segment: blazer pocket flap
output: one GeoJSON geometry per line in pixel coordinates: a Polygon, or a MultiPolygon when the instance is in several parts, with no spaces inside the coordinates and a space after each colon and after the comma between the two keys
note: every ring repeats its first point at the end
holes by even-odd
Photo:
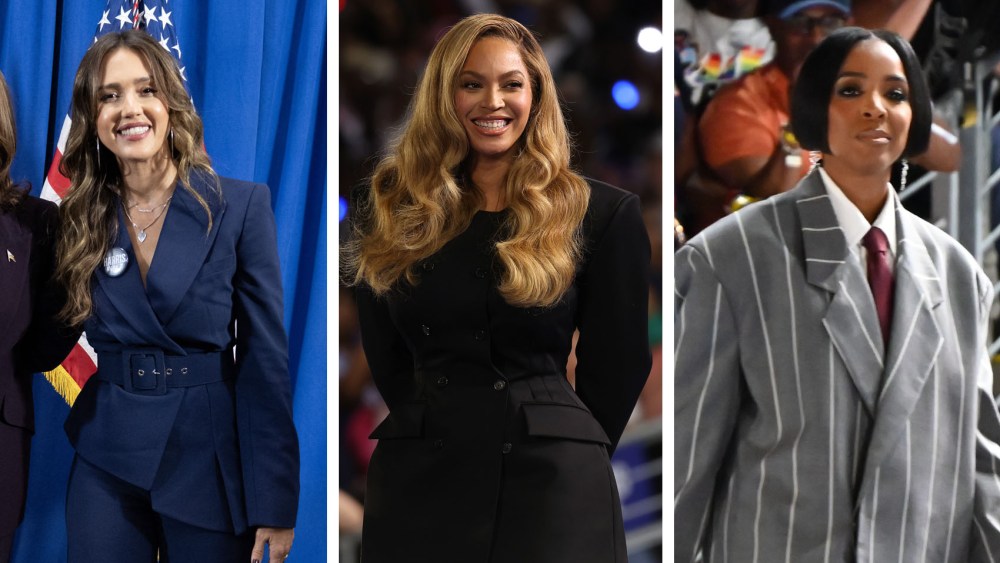
{"type": "Polygon", "coordinates": [[[603,429],[590,412],[575,406],[552,403],[533,403],[531,404],[522,404],[529,436],[559,438],[594,442],[610,445],[610,441],[603,429]]]}
{"type": "Polygon", "coordinates": [[[426,405],[422,403],[403,403],[390,411],[386,418],[375,428],[369,436],[370,439],[419,438],[423,436],[423,424],[426,405]]]}

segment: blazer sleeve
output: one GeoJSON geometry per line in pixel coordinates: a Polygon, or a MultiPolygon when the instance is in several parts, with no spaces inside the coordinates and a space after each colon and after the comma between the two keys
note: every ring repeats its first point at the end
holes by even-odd
{"type": "Polygon", "coordinates": [[[32,226],[31,279],[36,286],[33,293],[32,318],[28,328],[15,349],[18,374],[30,374],[54,369],[66,357],[81,334],[81,328],[69,327],[57,318],[66,301],[66,292],[54,278],[55,268],[55,248],[58,237],[59,216],[57,206],[51,202],[31,198],[24,203],[32,215],[28,220],[32,226]]]}
{"type": "Polygon", "coordinates": [[[738,338],[734,316],[725,291],[705,254],[690,243],[675,253],[675,316],[674,477],[675,561],[689,563],[695,560],[706,538],[706,529],[710,527],[718,473],[735,426],[740,400],[741,379],[738,338]]]}
{"type": "Polygon", "coordinates": [[[1000,558],[1000,416],[993,395],[993,373],[986,347],[990,309],[993,299],[993,286],[983,273],[979,273],[980,303],[979,334],[977,354],[981,359],[977,383],[979,417],[975,448],[976,468],[972,535],[969,561],[975,563],[995,562],[1000,558]]]}
{"type": "Polygon", "coordinates": [[[237,267],[234,279],[236,330],[236,386],[237,418],[248,522],[250,526],[294,528],[299,496],[299,455],[297,435],[293,424],[287,340],[283,322],[283,294],[276,239],[276,229],[267,186],[259,184],[253,187],[236,250],[237,267]]]}
{"type": "Polygon", "coordinates": [[[587,261],[586,271],[579,281],[578,323],[579,335],[576,351],[576,392],[603,428],[611,443],[609,452],[613,452],[622,434],[650,371],[651,359],[648,337],[648,304],[650,284],[650,243],[640,214],[638,197],[630,194],[617,202],[605,229],[596,240],[587,261]]]}

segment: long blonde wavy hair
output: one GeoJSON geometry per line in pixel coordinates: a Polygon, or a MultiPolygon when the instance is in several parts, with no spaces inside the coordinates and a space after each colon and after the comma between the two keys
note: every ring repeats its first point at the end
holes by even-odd
{"type": "Polygon", "coordinates": [[[203,149],[203,125],[193,106],[176,63],[167,51],[143,30],[130,30],[101,36],[86,52],[75,75],[71,105],[72,123],[59,169],[72,183],[60,206],[62,229],[57,248],[57,278],[67,289],[68,299],[61,313],[62,319],[73,324],[83,323],[92,311],[91,285],[93,276],[116,237],[118,229],[117,210],[123,186],[121,172],[114,154],[98,141],[96,121],[99,110],[99,92],[105,62],[110,55],[120,49],[129,49],[143,60],[159,98],[168,109],[172,140],[172,156],[178,173],[178,185],[192,194],[207,213],[210,230],[212,222],[210,207],[204,197],[190,186],[192,172],[200,171],[213,180],[216,193],[221,197],[217,178],[203,149]]]}
{"type": "Polygon", "coordinates": [[[484,14],[466,17],[449,30],[433,49],[402,129],[374,170],[368,197],[360,202],[356,212],[355,231],[341,254],[348,284],[366,283],[376,294],[384,294],[404,277],[408,283],[416,283],[415,264],[433,254],[467,227],[484,199],[465,177],[471,156],[467,134],[457,114],[454,99],[459,75],[472,46],[483,37],[499,37],[517,46],[531,80],[532,103],[528,123],[515,149],[517,154],[504,180],[502,200],[509,203],[503,238],[495,246],[504,271],[498,289],[508,303],[518,306],[552,306],[571,286],[582,247],[580,226],[588,205],[589,189],[584,179],[570,169],[570,143],[551,72],[537,39],[519,22],[499,15],[484,14]]]}

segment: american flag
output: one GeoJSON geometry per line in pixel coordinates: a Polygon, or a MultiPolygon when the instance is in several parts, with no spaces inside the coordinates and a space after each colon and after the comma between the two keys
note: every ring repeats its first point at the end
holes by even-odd
{"type": "MultiPolygon", "coordinates": [[[[170,0],[109,0],[97,23],[94,40],[108,33],[136,29],[143,29],[159,42],[162,47],[171,53],[178,64],[181,74],[185,78],[185,68],[181,61],[182,53],[177,37],[170,0]]],[[[87,341],[85,333],[80,340],[60,366],[44,375],[57,392],[71,405],[88,379],[96,372],[96,354],[87,341]]],[[[41,197],[59,203],[69,188],[71,181],[60,173],[59,167],[70,128],[72,116],[67,113],[61,128],[56,150],[42,189],[41,197]]]]}

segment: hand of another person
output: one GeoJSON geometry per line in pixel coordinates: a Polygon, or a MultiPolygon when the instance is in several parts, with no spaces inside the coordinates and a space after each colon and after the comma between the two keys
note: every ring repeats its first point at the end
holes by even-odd
{"type": "Polygon", "coordinates": [[[259,563],[263,561],[264,549],[265,542],[269,546],[270,563],[282,563],[289,555],[294,536],[294,528],[274,528],[262,527],[257,529],[254,546],[252,551],[251,558],[251,563],[259,563]]]}

